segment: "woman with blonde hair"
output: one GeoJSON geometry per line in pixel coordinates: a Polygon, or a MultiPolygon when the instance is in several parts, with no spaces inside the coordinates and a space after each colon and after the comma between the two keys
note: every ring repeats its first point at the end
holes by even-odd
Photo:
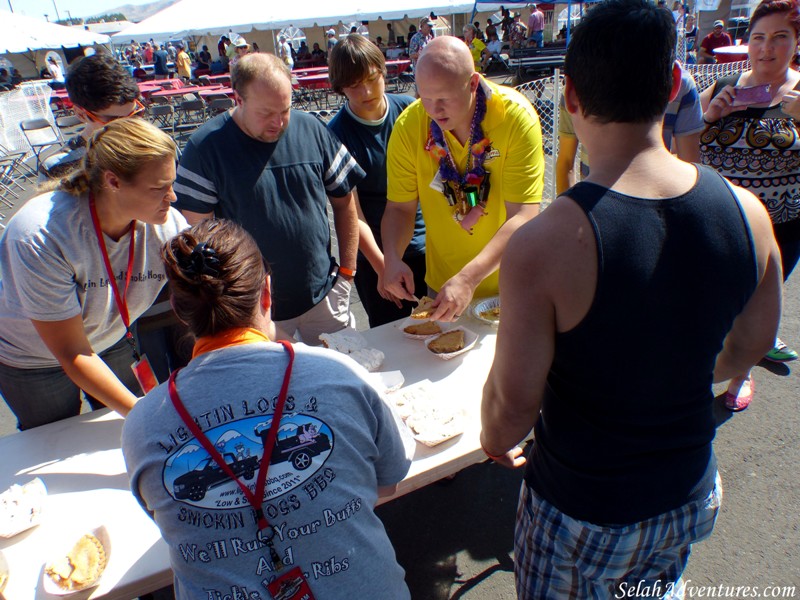
{"type": "Polygon", "coordinates": [[[151,306],[167,279],[158,254],[163,243],[187,226],[182,216],[169,205],[176,199],[172,187],[175,176],[176,146],[169,136],[140,118],[116,119],[96,131],[90,139],[81,167],[59,183],[57,189],[30,199],[10,221],[0,246],[0,393],[16,416],[21,430],[77,415],[81,405],[81,389],[94,409],[105,405],[125,415],[142,393],[137,378],[147,387],[152,384],[151,372],[138,353],[130,325],[151,306]]]}
{"type": "Polygon", "coordinates": [[[407,600],[410,596],[389,538],[373,509],[379,496],[393,493],[410,466],[397,420],[367,379],[367,372],[350,358],[330,350],[276,341],[271,317],[270,273],[253,237],[231,220],[205,220],[168,241],[162,252],[174,310],[196,339],[191,362],[143,398],[126,419],[121,444],[133,493],[158,526],[169,549],[177,600],[230,597],[313,598],[320,600],[348,600],[355,597],[407,600]],[[230,548],[210,562],[185,560],[185,548],[213,548],[230,548]],[[187,512],[205,515],[235,532],[199,526],[194,519],[175,518],[187,512]]]}

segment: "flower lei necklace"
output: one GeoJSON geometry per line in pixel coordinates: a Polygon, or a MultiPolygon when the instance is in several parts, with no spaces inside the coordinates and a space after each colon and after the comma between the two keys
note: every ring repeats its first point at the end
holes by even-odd
{"type": "Polygon", "coordinates": [[[431,119],[429,136],[425,148],[439,164],[438,173],[443,185],[443,192],[450,206],[454,207],[454,219],[469,233],[478,219],[486,213],[485,209],[489,191],[489,174],[483,167],[487,152],[491,144],[490,140],[484,136],[481,124],[486,113],[487,103],[484,89],[479,85],[476,92],[476,106],[471,124],[469,140],[469,153],[466,172],[463,177],[459,173],[440,126],[431,119]]]}

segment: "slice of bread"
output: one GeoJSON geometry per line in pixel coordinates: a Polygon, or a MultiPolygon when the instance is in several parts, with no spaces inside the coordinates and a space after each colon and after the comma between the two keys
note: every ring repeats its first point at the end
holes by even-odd
{"type": "Polygon", "coordinates": [[[432,340],[428,346],[429,350],[435,353],[440,354],[455,352],[464,348],[465,343],[464,332],[462,329],[456,329],[443,334],[432,340]]]}
{"type": "Polygon", "coordinates": [[[418,324],[412,324],[404,328],[403,331],[412,335],[432,335],[443,332],[441,328],[435,321],[426,321],[418,324]]]}
{"type": "Polygon", "coordinates": [[[424,295],[420,300],[418,305],[412,312],[410,316],[415,319],[429,319],[433,311],[432,305],[435,301],[434,299],[424,295]]]}

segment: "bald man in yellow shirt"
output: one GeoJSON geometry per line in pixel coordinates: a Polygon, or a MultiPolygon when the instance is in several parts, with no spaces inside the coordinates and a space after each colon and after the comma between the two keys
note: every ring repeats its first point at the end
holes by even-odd
{"type": "Polygon", "coordinates": [[[408,107],[397,120],[388,147],[388,201],[381,225],[385,256],[384,287],[397,297],[410,300],[429,291],[436,295],[432,319],[446,321],[457,319],[475,297],[498,295],[498,268],[508,240],[519,226],[538,215],[543,186],[544,165],[539,118],[528,100],[515,90],[495,85],[475,72],[472,54],[460,39],[446,35],[430,42],[417,63],[416,80],[420,99],[408,107]],[[418,202],[426,225],[427,290],[415,290],[412,271],[401,260],[412,235],[418,202]]]}

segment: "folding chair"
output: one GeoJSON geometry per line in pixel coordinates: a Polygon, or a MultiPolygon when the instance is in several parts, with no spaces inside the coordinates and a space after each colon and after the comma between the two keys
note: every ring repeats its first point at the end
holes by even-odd
{"type": "Polygon", "coordinates": [[[158,127],[163,130],[169,130],[170,134],[174,134],[175,122],[175,110],[173,105],[166,103],[168,104],[151,104],[147,109],[146,113],[149,121],[158,127]]]}
{"type": "Polygon", "coordinates": [[[38,171],[41,161],[42,155],[49,149],[57,148],[64,144],[64,140],[60,131],[49,121],[43,118],[23,120],[20,124],[21,130],[36,158],[36,171],[38,171]]]}
{"type": "Polygon", "coordinates": [[[327,124],[339,110],[337,109],[321,109],[317,110],[312,110],[307,112],[314,116],[324,124],[327,124]]]}
{"type": "Polygon", "coordinates": [[[214,98],[209,102],[208,107],[208,111],[211,116],[215,116],[230,109],[234,107],[234,102],[231,98],[227,97],[221,98],[214,98]]]}

